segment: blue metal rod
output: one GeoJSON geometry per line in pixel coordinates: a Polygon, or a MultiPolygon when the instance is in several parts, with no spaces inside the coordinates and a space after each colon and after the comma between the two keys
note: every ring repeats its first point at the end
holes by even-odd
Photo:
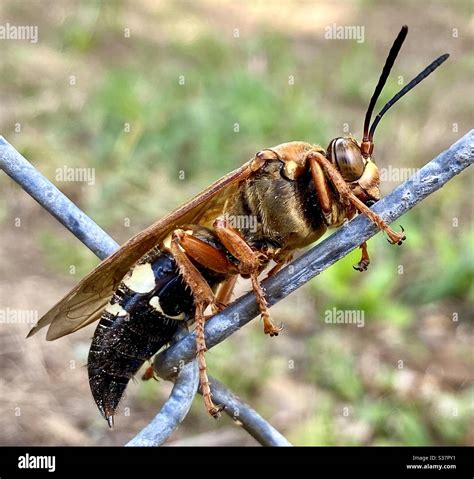
{"type": "Polygon", "coordinates": [[[199,383],[199,374],[197,361],[195,360],[184,366],[176,377],[175,384],[169,397],[159,412],[148,425],[126,444],[126,446],[140,447],[152,447],[162,445],[171,435],[188,414],[193,399],[196,395],[199,383]]]}
{"type": "Polygon", "coordinates": [[[293,446],[283,435],[260,416],[257,412],[244,402],[221,383],[213,377],[209,377],[212,394],[214,400],[216,404],[225,404],[225,412],[235,421],[241,423],[243,428],[261,444],[268,446],[293,446]]]}
{"type": "Polygon", "coordinates": [[[16,150],[13,146],[8,143],[4,137],[0,135],[0,168],[18,184],[43,207],[90,249],[95,254],[101,259],[104,259],[118,249],[118,244],[93,221],[86,215],[16,150]]]}

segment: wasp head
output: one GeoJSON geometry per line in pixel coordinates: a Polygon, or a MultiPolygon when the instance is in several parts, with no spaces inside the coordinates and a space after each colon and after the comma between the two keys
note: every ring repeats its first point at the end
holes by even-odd
{"type": "Polygon", "coordinates": [[[332,140],[329,145],[327,151],[326,156],[336,168],[358,198],[369,206],[380,199],[380,193],[379,189],[380,179],[378,168],[369,156],[364,156],[362,148],[352,137],[340,137],[332,140]]]}

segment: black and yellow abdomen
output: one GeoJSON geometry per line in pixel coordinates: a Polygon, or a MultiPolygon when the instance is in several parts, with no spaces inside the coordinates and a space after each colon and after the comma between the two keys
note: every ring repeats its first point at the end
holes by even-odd
{"type": "MultiPolygon", "coordinates": [[[[97,406],[111,426],[113,422],[113,416],[130,379],[134,376],[143,364],[168,343],[178,328],[180,321],[193,319],[194,310],[192,293],[178,273],[177,267],[174,259],[168,251],[155,248],[140,260],[122,281],[103,313],[95,332],[88,357],[88,368],[90,387],[97,406]]],[[[204,269],[202,273],[212,286],[217,284],[223,279],[204,269]]]]}

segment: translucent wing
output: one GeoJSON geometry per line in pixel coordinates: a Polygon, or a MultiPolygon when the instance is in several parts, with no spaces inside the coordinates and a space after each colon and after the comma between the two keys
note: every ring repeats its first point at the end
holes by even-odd
{"type": "Polygon", "coordinates": [[[187,223],[199,223],[203,218],[208,217],[210,212],[217,213],[221,211],[227,198],[232,194],[239,182],[244,180],[252,173],[251,160],[242,166],[218,180],[190,201],[136,235],[126,242],[114,253],[103,261],[47,313],[42,317],[29,333],[28,338],[44,327],[50,325],[46,336],[48,340],[53,340],[76,331],[97,320],[122,279],[134,264],[146,253],[165,239],[175,228],[187,223]]]}

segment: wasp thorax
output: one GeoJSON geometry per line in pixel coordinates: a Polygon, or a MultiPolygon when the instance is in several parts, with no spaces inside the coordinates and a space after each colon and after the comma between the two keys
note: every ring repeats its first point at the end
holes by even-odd
{"type": "Polygon", "coordinates": [[[344,138],[340,137],[331,141],[328,148],[328,153],[330,161],[335,165],[345,180],[349,182],[358,180],[363,174],[365,166],[365,161],[362,156],[360,148],[354,140],[350,138],[344,138]]]}

